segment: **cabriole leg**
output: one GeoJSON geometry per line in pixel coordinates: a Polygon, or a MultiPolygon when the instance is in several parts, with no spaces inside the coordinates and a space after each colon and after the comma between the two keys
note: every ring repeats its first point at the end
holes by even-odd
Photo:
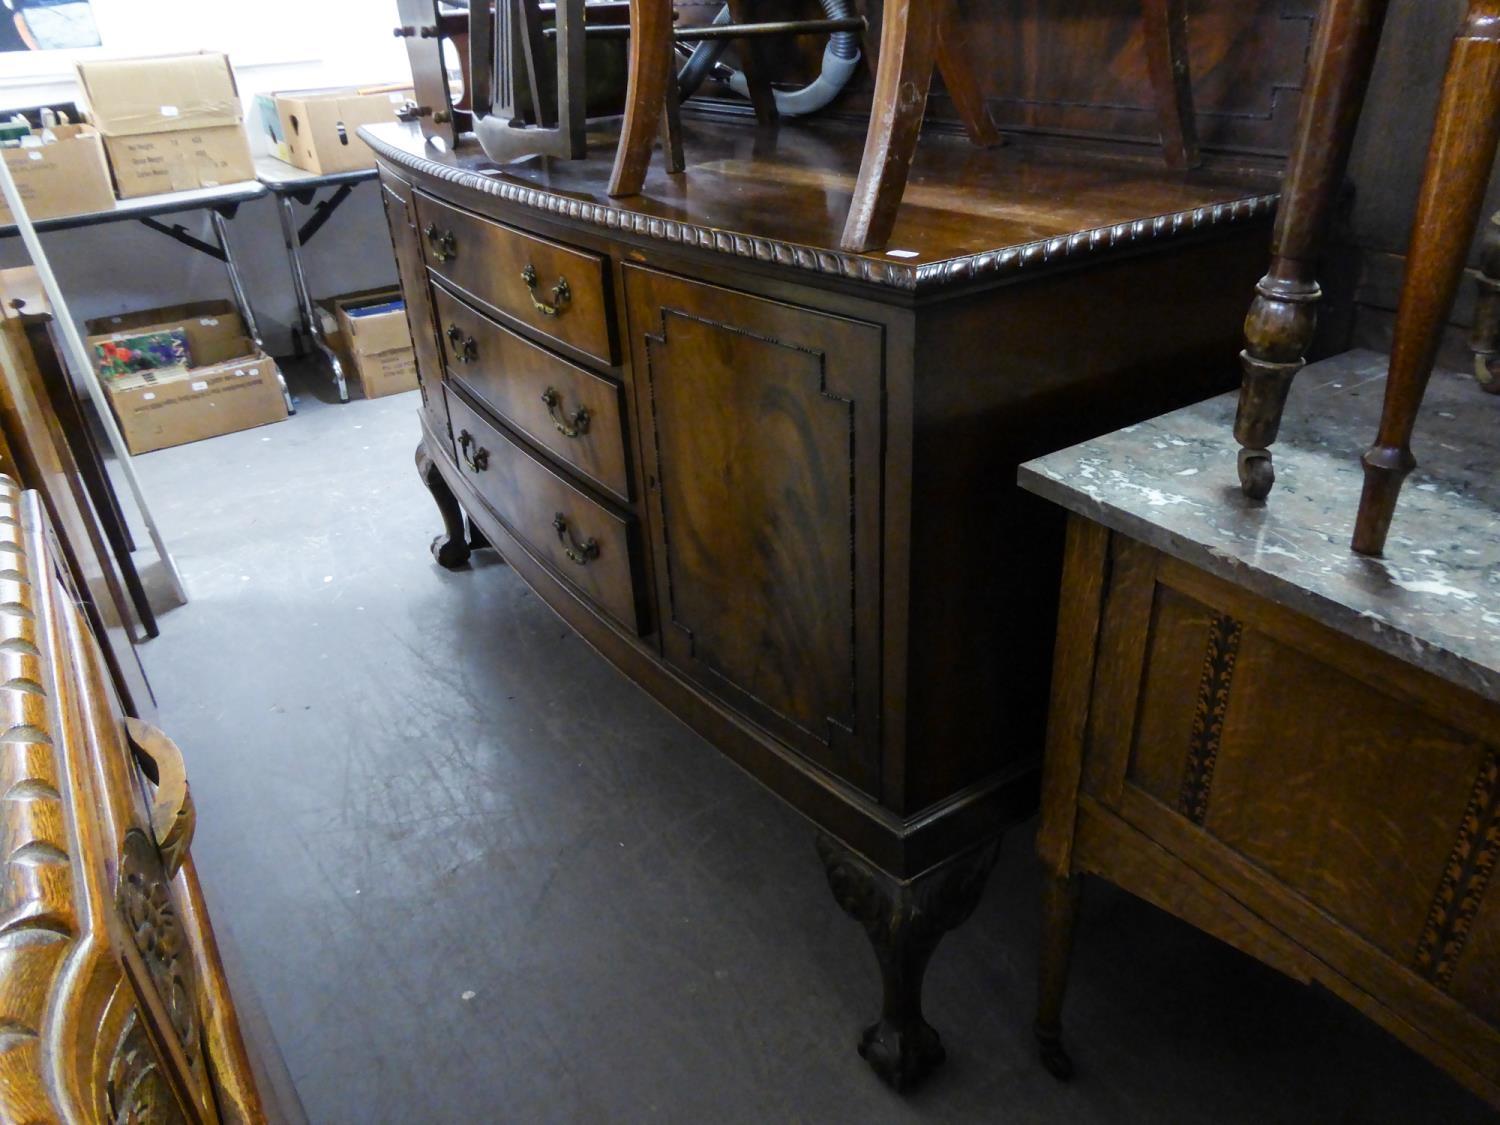
{"type": "Polygon", "coordinates": [[[470,547],[466,532],[465,516],[456,498],[422,442],[418,443],[415,454],[415,463],[420,477],[436,503],[443,521],[445,532],[433,540],[430,550],[438,564],[448,569],[455,569],[467,563],[470,555],[470,547]]]}
{"type": "Polygon", "coordinates": [[[898,1092],[910,1090],[945,1059],[938,1032],[927,1023],[922,1012],[922,982],[929,960],[945,933],[963,923],[973,912],[998,854],[998,839],[950,860],[916,879],[903,882],[881,872],[831,838],[820,834],[816,842],[835,898],[842,909],[864,926],[879,965],[884,992],[881,1018],[863,1032],[857,1049],[878,1075],[898,1092]]]}
{"type": "Polygon", "coordinates": [[[1043,1065],[1057,1080],[1066,1081],[1073,1075],[1073,1063],[1061,1043],[1061,1013],[1070,966],[1074,926],[1079,900],[1079,877],[1075,874],[1060,876],[1049,874],[1043,892],[1042,933],[1041,937],[1038,1010],[1034,1029],[1043,1065]]]}
{"type": "Polygon", "coordinates": [[[1335,200],[1342,182],[1387,7],[1387,0],[1327,0],[1319,17],[1296,134],[1273,235],[1271,268],[1260,283],[1245,324],[1246,347],[1242,353],[1243,380],[1234,433],[1240,446],[1239,477],[1244,495],[1260,501],[1270,494],[1275,477],[1271,453],[1291,383],[1302,366],[1316,326],[1316,303],[1322,294],[1314,275],[1335,200]]]}
{"type": "Polygon", "coordinates": [[[1365,480],[1352,545],[1356,553],[1381,555],[1402,484],[1415,464],[1409,441],[1438,352],[1442,329],[1457,290],[1500,138],[1500,0],[1470,0],[1464,24],[1454,41],[1410,243],[1377,441],[1363,456],[1365,480]]]}

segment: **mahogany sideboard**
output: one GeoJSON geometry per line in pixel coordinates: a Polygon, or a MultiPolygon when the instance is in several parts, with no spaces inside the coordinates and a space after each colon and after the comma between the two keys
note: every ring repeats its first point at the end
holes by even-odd
{"type": "Polygon", "coordinates": [[[1022,468],[1022,484],[1071,511],[1038,850],[1047,869],[1038,1032],[1046,1064],[1061,1077],[1072,1071],[1060,1040],[1060,1016],[1081,874],[1105,878],[1298,980],[1318,983],[1352,1004],[1500,1109],[1500,897],[1493,884],[1500,837],[1500,499],[1492,468],[1500,443],[1484,393],[1466,374],[1438,373],[1421,433],[1424,455],[1384,561],[1358,556],[1348,546],[1362,484],[1360,455],[1379,411],[1386,356],[1354,351],[1311,366],[1293,388],[1277,451],[1288,471],[1269,505],[1245,498],[1236,487],[1230,425],[1235,399],[1225,396],[1043,458],[1022,468]]]}
{"type": "Polygon", "coordinates": [[[653,168],[641,195],[613,201],[605,194],[614,137],[592,137],[589,159],[489,163],[471,142],[446,151],[396,123],[362,131],[376,152],[416,349],[423,399],[417,464],[446,522],[433,551],[443,566],[461,567],[476,544],[492,545],[547,604],[631,679],[813,822],[837,901],[867,929],[883,975],[884,1012],[859,1049],[885,1080],[906,1087],[943,1058],[939,1039],[920,1013],[921,975],[939,938],[973,909],[1003,830],[1036,808],[1063,518],[1013,486],[1023,460],[1233,386],[1245,300],[1264,264],[1276,177],[1243,163],[1170,174],[1155,157],[1036,142],[985,153],[944,137],[923,141],[888,251],[860,255],[837,251],[863,132],[831,124],[763,129],[687,119],[685,174],[653,168]]]}

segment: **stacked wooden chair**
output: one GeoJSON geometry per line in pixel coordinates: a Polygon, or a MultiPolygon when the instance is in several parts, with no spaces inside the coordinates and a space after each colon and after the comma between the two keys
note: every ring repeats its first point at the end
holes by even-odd
{"type": "MultiPolygon", "coordinates": [[[[980,147],[998,144],[1001,138],[985,110],[978,75],[959,41],[955,0],[889,0],[884,6],[878,51],[865,51],[874,66],[876,79],[871,117],[852,201],[840,243],[843,249],[862,253],[882,249],[890,238],[916,147],[933,70],[937,68],[971,141],[980,147]]],[[[671,79],[672,47],[672,0],[630,0],[631,45],[626,115],[609,189],[611,196],[627,196],[640,192],[671,79]]],[[[1198,162],[1187,49],[1186,0],[1141,0],[1149,67],[1167,163],[1174,168],[1189,168],[1198,162]]]]}
{"type": "MultiPolygon", "coordinates": [[[[1409,443],[1474,233],[1500,135],[1500,0],[1469,0],[1464,21],[1454,40],[1416,214],[1397,319],[1381,421],[1375,442],[1363,457],[1365,481],[1351,546],[1356,553],[1382,555],[1403,481],[1416,464],[1409,443]]],[[[1235,428],[1242,490],[1252,499],[1266,499],[1276,480],[1271,454],[1288,392],[1313,336],[1320,290],[1314,272],[1334,198],[1342,180],[1387,7],[1387,0],[1327,0],[1319,27],[1296,140],[1273,238],[1273,261],[1248,316],[1243,382],[1235,428]]],[[[1488,368],[1481,365],[1481,384],[1488,384],[1488,368]]]]}

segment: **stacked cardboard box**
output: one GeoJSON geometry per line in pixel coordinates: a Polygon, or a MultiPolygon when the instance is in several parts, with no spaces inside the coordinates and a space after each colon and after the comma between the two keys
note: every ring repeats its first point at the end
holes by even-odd
{"type": "Polygon", "coordinates": [[[137,454],[282,420],[288,417],[276,364],[246,337],[242,320],[228,303],[219,300],[89,321],[87,345],[96,362],[125,342],[151,338],[182,338],[190,365],[137,371],[105,379],[106,390],[130,451],[137,454]]]}
{"type": "Polygon", "coordinates": [[[243,125],[242,106],[226,54],[204,52],[174,56],[77,62],[78,83],[88,104],[89,118],[103,138],[120,198],[216,186],[254,178],[254,169],[243,125]]]}
{"type": "Polygon", "coordinates": [[[404,303],[397,291],[363,293],[335,299],[332,303],[338,329],[329,340],[361,387],[365,398],[374,398],[416,389],[418,385],[415,359],[404,303]]]}
{"type": "Polygon", "coordinates": [[[411,86],[387,85],[371,87],[285,92],[275,94],[279,128],[273,136],[285,148],[275,147],[276,155],[298,167],[314,173],[325,174],[375,167],[374,152],[356,135],[359,126],[392,121],[398,108],[414,95],[411,86]]]}
{"type": "MultiPolygon", "coordinates": [[[[93,127],[82,125],[55,125],[22,137],[20,146],[4,148],[4,157],[29,216],[35,221],[113,209],[115,200],[101,137],[93,127]]],[[[16,221],[4,200],[0,198],[0,226],[16,221]]]]}

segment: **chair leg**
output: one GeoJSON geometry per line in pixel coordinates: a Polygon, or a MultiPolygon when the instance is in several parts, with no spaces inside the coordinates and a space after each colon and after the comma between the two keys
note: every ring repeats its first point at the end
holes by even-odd
{"type": "Polygon", "coordinates": [[[979,147],[991,147],[1001,144],[1003,139],[991,120],[984,102],[982,91],[970,53],[963,48],[964,39],[958,20],[955,0],[940,0],[940,9],[936,51],[936,64],[950,98],[972,142],[979,147]]]}
{"type": "Polygon", "coordinates": [[[1466,19],[1453,45],[1415,219],[1397,317],[1382,415],[1376,442],[1363,457],[1365,478],[1352,545],[1357,553],[1379,556],[1383,550],[1402,483],[1415,464],[1409,442],[1476,227],[1500,138],[1500,0],[1469,0],[1466,19]]]}
{"type": "Polygon", "coordinates": [[[877,76],[870,119],[861,164],[841,242],[842,250],[864,252],[882,248],[888,241],[902,197],[921,126],[937,50],[937,19],[931,5],[917,0],[889,0],[884,6],[877,76]]]}
{"type": "Polygon", "coordinates": [[[1316,327],[1316,304],[1321,295],[1314,271],[1346,166],[1389,0],[1327,0],[1321,12],[1312,48],[1295,141],[1284,184],[1273,237],[1271,267],[1260,283],[1245,323],[1246,346],[1241,356],[1243,378],[1234,432],[1240,446],[1239,473],[1242,491],[1251,499],[1265,500],[1276,478],[1269,446],[1275,441],[1291,382],[1303,364],[1316,327]]]}
{"type": "Polygon", "coordinates": [[[667,84],[673,80],[672,0],[630,0],[630,36],[626,106],[623,125],[607,192],[612,197],[638,194],[642,188],[664,110],[667,84]]]}
{"type": "Polygon", "coordinates": [[[1148,68],[1158,113],[1164,157],[1170,169],[1183,170],[1195,167],[1200,163],[1188,49],[1188,26],[1186,0],[1141,0],[1148,68]]]}
{"type": "MultiPolygon", "coordinates": [[[[757,36],[737,41],[738,51],[749,97],[758,123],[764,127],[778,124],[779,116],[770,79],[770,64],[765,49],[765,41],[757,36]]],[[[735,23],[751,23],[750,0],[727,0],[731,21],[735,23]]]]}

